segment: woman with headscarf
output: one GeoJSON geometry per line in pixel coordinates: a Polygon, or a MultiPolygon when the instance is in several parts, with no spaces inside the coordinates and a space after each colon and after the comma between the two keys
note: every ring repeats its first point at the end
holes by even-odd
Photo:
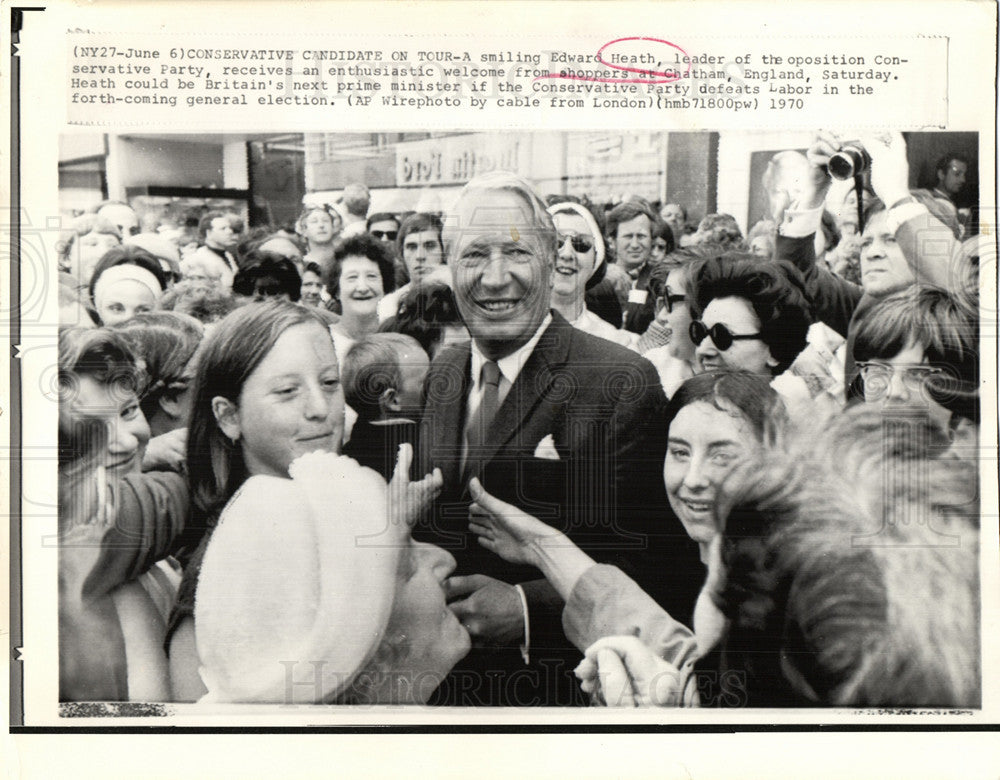
{"type": "Polygon", "coordinates": [[[605,246],[597,223],[590,211],[580,204],[568,201],[549,207],[558,236],[559,246],[554,268],[551,307],[560,313],[575,327],[583,331],[641,352],[665,342],[669,336],[654,322],[647,333],[642,335],[616,328],[587,308],[585,298],[588,281],[601,268],[605,255],[605,246]]]}
{"type": "Polygon", "coordinates": [[[122,246],[108,251],[95,266],[89,287],[94,306],[103,325],[110,326],[123,322],[137,314],[149,312],[159,308],[159,303],[167,286],[167,280],[158,260],[142,248],[134,246],[122,246]]]}

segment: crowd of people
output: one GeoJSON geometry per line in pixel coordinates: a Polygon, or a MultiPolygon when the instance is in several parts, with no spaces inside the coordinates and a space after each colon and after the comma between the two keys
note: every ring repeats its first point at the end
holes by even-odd
{"type": "Polygon", "coordinates": [[[685,206],[630,197],[604,207],[585,198],[544,195],[514,173],[492,172],[469,181],[448,213],[371,213],[368,189],[350,183],[338,203],[306,207],[295,225],[245,232],[238,216],[214,210],[199,216],[196,242],[183,229],[145,230],[129,206],[110,202],[77,219],[60,248],[59,566],[60,696],[63,701],[242,702],[467,706],[978,707],[981,695],[979,564],[979,242],[944,202],[957,179],[955,159],[943,161],[939,191],[910,190],[906,142],[898,132],[862,138],[870,163],[863,186],[838,203],[828,166],[842,139],[822,132],[807,151],[776,154],[765,176],[771,213],[744,235],[733,216],[712,213],[690,227],[685,206]]]}

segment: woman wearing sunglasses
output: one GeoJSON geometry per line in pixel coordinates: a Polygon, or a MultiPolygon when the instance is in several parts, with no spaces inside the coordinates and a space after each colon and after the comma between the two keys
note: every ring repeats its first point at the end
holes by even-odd
{"type": "Polygon", "coordinates": [[[695,358],[700,371],[724,369],[740,370],[767,377],[775,377],[787,370],[807,344],[807,333],[812,320],[809,304],[800,275],[790,264],[764,261],[742,253],[731,253],[707,259],[692,276],[689,294],[692,318],[688,334],[695,347],[695,358]]]}
{"type": "Polygon", "coordinates": [[[710,254],[705,248],[695,246],[677,250],[667,255],[666,262],[653,269],[649,278],[649,291],[655,301],[655,322],[667,328],[670,333],[669,342],[664,346],[645,352],[644,356],[652,362],[659,372],[665,393],[669,399],[684,381],[700,371],[696,358],[696,349],[689,332],[692,319],[687,294],[690,277],[700,263],[710,254]]]}
{"type": "Polygon", "coordinates": [[[670,334],[655,320],[644,335],[616,328],[586,307],[585,299],[588,281],[601,267],[605,257],[605,246],[596,220],[587,208],[574,202],[561,202],[548,208],[558,234],[559,244],[554,268],[551,307],[560,313],[575,327],[583,331],[641,352],[665,343],[670,334]]]}

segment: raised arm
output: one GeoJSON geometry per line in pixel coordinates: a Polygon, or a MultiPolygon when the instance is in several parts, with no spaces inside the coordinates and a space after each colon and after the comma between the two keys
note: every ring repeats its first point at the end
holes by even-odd
{"type": "Polygon", "coordinates": [[[537,566],[565,603],[562,620],[567,636],[582,652],[602,637],[617,635],[637,636],[663,658],[676,666],[682,666],[697,653],[697,643],[690,629],[674,619],[632,580],[616,567],[598,564],[562,533],[519,509],[488,494],[477,481],[473,479],[472,490],[474,500],[470,527],[479,537],[480,544],[511,562],[537,566]]]}
{"type": "Polygon", "coordinates": [[[115,510],[113,523],[104,537],[99,560],[86,580],[85,593],[88,597],[107,595],[118,586],[135,579],[173,552],[187,521],[189,512],[189,493],[184,476],[171,472],[150,472],[142,474],[132,474],[108,483],[108,492],[115,510]]]}
{"type": "Polygon", "coordinates": [[[125,668],[120,659],[124,657],[124,639],[111,597],[94,598],[85,595],[85,584],[101,556],[103,540],[114,522],[113,507],[109,499],[103,467],[61,471],[60,477],[60,528],[58,558],[59,697],[61,701],[121,700],[127,698],[128,690],[125,668]]]}
{"type": "Polygon", "coordinates": [[[791,189],[785,181],[785,188],[772,193],[773,216],[779,227],[776,239],[775,259],[790,262],[802,273],[815,318],[846,338],[848,325],[863,292],[859,286],[837,276],[816,262],[814,235],[819,230],[825,202],[831,183],[827,168],[830,157],[840,148],[840,138],[830,133],[819,133],[807,153],[805,162],[791,189]]]}
{"type": "Polygon", "coordinates": [[[968,271],[962,259],[959,242],[950,228],[930,211],[908,188],[909,169],[906,144],[900,131],[875,133],[862,139],[872,160],[871,173],[872,188],[887,207],[890,230],[894,231],[899,244],[918,281],[955,292],[961,289],[968,271]]]}
{"type": "Polygon", "coordinates": [[[514,506],[498,499],[486,492],[477,479],[471,479],[470,489],[474,502],[470,508],[470,530],[477,534],[480,544],[509,562],[534,566],[541,571],[563,601],[567,601],[578,579],[595,561],[578,547],[564,534],[514,506]]]}

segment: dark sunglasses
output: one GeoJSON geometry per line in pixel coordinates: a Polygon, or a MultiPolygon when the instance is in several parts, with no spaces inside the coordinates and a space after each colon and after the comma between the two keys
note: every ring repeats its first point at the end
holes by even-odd
{"type": "Polygon", "coordinates": [[[386,231],[374,230],[369,233],[375,238],[380,240],[395,241],[399,231],[386,231]]]}
{"type": "Polygon", "coordinates": [[[579,234],[562,234],[559,238],[560,241],[559,246],[563,246],[568,239],[571,243],[574,252],[583,253],[590,251],[594,246],[593,240],[587,236],[579,234]]]}
{"type": "Polygon", "coordinates": [[[762,333],[748,334],[732,334],[725,325],[718,323],[709,328],[702,322],[698,320],[690,322],[689,333],[692,342],[697,346],[708,336],[720,351],[726,351],[731,347],[734,341],[741,340],[753,340],[760,339],[762,333]]]}
{"type": "Polygon", "coordinates": [[[661,295],[656,299],[664,305],[668,313],[672,313],[675,304],[684,303],[686,300],[686,296],[681,294],[675,294],[671,295],[661,295]]]}

